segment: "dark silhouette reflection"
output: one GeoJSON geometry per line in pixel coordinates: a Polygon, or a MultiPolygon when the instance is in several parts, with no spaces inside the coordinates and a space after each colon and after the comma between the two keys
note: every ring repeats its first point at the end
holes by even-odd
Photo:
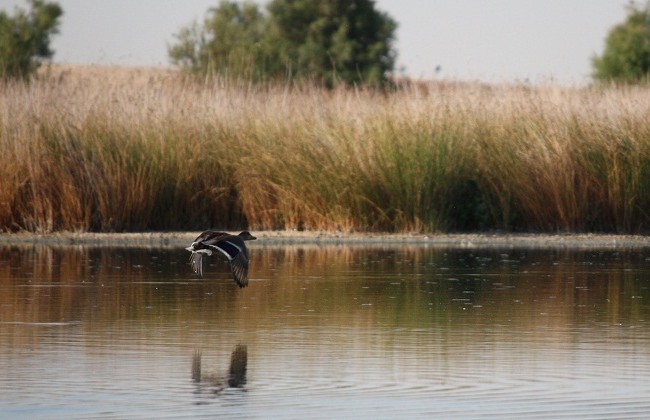
{"type": "Polygon", "coordinates": [[[227,374],[209,373],[203,373],[202,368],[202,351],[196,350],[192,359],[192,380],[199,385],[199,392],[209,392],[212,394],[217,395],[229,388],[238,389],[244,391],[246,382],[247,360],[247,345],[238,344],[234,349],[231,355],[230,364],[227,374]]]}

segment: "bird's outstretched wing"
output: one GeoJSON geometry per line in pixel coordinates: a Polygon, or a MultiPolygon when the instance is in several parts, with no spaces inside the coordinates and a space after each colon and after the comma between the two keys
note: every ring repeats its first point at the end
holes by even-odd
{"type": "Polygon", "coordinates": [[[203,253],[197,252],[192,252],[191,257],[190,255],[190,260],[193,271],[197,274],[202,277],[203,275],[203,270],[202,259],[203,253]]]}
{"type": "Polygon", "coordinates": [[[214,244],[209,245],[210,247],[219,251],[226,256],[230,263],[231,269],[234,279],[239,286],[240,287],[245,287],[248,283],[247,275],[249,262],[247,249],[245,246],[243,239],[237,236],[230,236],[214,244]]]}
{"type": "Polygon", "coordinates": [[[237,256],[230,261],[231,268],[234,278],[236,282],[240,288],[247,286],[248,282],[248,276],[247,278],[248,270],[248,259],[244,252],[240,252],[237,256]]]}

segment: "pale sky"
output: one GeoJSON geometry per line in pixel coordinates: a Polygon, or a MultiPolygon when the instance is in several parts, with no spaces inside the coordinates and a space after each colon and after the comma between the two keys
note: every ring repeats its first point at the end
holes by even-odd
{"type": "MultiPolygon", "coordinates": [[[[389,13],[399,24],[395,46],[398,52],[397,68],[412,77],[495,82],[555,82],[565,85],[581,85],[588,82],[591,71],[591,57],[602,52],[605,37],[612,26],[624,21],[629,0],[376,0],[376,8],[389,13]],[[441,70],[435,73],[437,65],[441,70]]],[[[52,46],[55,51],[54,63],[144,66],[168,66],[167,45],[174,42],[174,34],[195,20],[202,22],[208,8],[218,5],[219,0],[56,0],[64,10],[59,34],[52,39],[52,46]]],[[[0,0],[0,8],[12,14],[16,6],[28,8],[25,0],[0,0]]]]}

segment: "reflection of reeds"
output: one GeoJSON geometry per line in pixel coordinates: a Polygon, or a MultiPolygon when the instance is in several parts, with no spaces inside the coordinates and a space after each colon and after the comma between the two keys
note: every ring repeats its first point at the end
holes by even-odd
{"type": "Polygon", "coordinates": [[[346,230],[429,231],[459,229],[609,230],[623,232],[645,231],[649,226],[650,132],[647,88],[562,89],[551,87],[453,85],[433,84],[425,92],[407,89],[386,95],[362,91],[293,90],[282,87],[251,88],[193,85],[172,72],[75,69],[59,77],[44,78],[28,85],[4,85],[0,99],[0,230],[114,230],[228,227],[346,230]]]}
{"type": "MultiPolygon", "coordinates": [[[[8,328],[16,328],[15,345],[33,344],[31,338],[11,323],[73,323],[79,328],[100,333],[114,323],[142,325],[142,336],[150,336],[160,326],[173,321],[238,331],[270,327],[278,319],[284,327],[299,326],[308,316],[318,316],[320,324],[338,327],[385,325],[419,328],[443,326],[456,317],[477,313],[476,323],[499,322],[531,330],[548,322],[567,323],[582,316],[580,312],[597,308],[604,321],[620,322],[636,314],[640,319],[647,308],[643,300],[630,297],[644,294],[643,284],[634,280],[635,271],[625,270],[645,264],[642,254],[608,253],[609,259],[597,259],[599,266],[589,269],[589,251],[509,251],[516,264],[503,263],[500,250],[469,250],[435,249],[415,246],[395,247],[302,246],[260,247],[251,253],[252,286],[235,294],[227,265],[201,281],[193,277],[184,251],[139,249],[27,246],[0,248],[0,321],[8,328]],[[522,308],[512,302],[526,303],[525,317],[518,313],[522,308]],[[475,306],[481,306],[480,310],[465,312],[475,306]],[[540,312],[553,315],[539,317],[540,312]]],[[[178,330],[177,342],[193,342],[184,334],[192,334],[183,328],[178,330]]]]}

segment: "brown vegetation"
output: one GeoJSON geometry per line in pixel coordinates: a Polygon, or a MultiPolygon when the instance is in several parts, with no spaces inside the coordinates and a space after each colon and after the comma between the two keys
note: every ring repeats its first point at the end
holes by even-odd
{"type": "Polygon", "coordinates": [[[370,91],[343,90],[333,91],[212,83],[202,86],[170,70],[92,68],[54,68],[33,83],[3,84],[0,99],[0,230],[45,232],[61,230],[88,231],[225,228],[342,230],[347,231],[435,231],[505,229],[509,230],[646,232],[650,226],[650,95],[647,87],[573,89],[548,86],[449,84],[420,85],[387,94],[370,91]]]}

